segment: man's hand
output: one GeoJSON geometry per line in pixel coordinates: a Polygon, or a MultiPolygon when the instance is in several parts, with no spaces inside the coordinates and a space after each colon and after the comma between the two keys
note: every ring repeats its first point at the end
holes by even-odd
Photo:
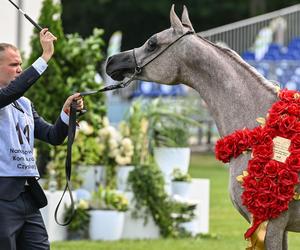
{"type": "Polygon", "coordinates": [[[80,93],[76,93],[68,97],[63,106],[63,111],[67,114],[69,115],[70,113],[70,106],[73,100],[75,100],[77,105],[77,111],[83,110],[84,106],[83,98],[80,95],[80,93]]]}
{"type": "Polygon", "coordinates": [[[43,51],[42,58],[47,62],[49,61],[52,56],[54,52],[54,46],[53,42],[57,40],[57,39],[52,33],[48,31],[48,28],[45,28],[41,30],[40,35],[40,41],[43,51]]]}

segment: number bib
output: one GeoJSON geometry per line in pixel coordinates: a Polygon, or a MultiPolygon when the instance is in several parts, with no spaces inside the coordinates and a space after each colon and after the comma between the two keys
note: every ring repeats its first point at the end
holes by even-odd
{"type": "Polygon", "coordinates": [[[4,108],[0,109],[0,176],[34,176],[39,177],[38,171],[33,154],[34,136],[34,123],[30,101],[26,97],[22,97],[17,100],[17,106],[13,104],[5,106],[4,108]]]}

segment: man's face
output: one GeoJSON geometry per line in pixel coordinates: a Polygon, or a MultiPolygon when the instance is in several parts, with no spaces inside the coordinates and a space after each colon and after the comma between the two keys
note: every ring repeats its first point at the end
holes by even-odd
{"type": "Polygon", "coordinates": [[[0,88],[6,87],[9,83],[17,77],[22,71],[21,64],[22,64],[22,60],[19,51],[15,51],[14,49],[10,48],[6,48],[4,51],[0,52],[0,88]]]}

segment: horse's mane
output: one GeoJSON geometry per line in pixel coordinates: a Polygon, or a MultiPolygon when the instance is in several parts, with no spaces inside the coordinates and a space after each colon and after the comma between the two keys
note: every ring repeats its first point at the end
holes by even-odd
{"type": "Polygon", "coordinates": [[[219,50],[227,55],[233,60],[237,63],[242,67],[248,71],[254,78],[270,91],[272,91],[275,95],[277,92],[277,90],[278,84],[275,83],[266,79],[252,66],[246,63],[245,62],[236,52],[229,48],[222,46],[216,44],[202,37],[198,34],[197,35],[198,37],[204,41],[208,43],[219,50]]]}

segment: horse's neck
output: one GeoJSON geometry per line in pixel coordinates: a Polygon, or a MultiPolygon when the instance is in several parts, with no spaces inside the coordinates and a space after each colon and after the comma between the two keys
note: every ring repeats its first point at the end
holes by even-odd
{"type": "Polygon", "coordinates": [[[208,105],[208,108],[215,121],[219,131],[222,136],[230,133],[237,129],[246,127],[251,128],[257,126],[256,118],[266,116],[268,110],[276,100],[275,87],[271,91],[272,85],[266,85],[266,80],[255,71],[251,70],[250,66],[241,60],[238,56],[226,51],[226,50],[215,46],[205,41],[198,39],[198,47],[191,51],[190,60],[186,65],[190,72],[184,76],[183,81],[196,90],[208,105]]]}

